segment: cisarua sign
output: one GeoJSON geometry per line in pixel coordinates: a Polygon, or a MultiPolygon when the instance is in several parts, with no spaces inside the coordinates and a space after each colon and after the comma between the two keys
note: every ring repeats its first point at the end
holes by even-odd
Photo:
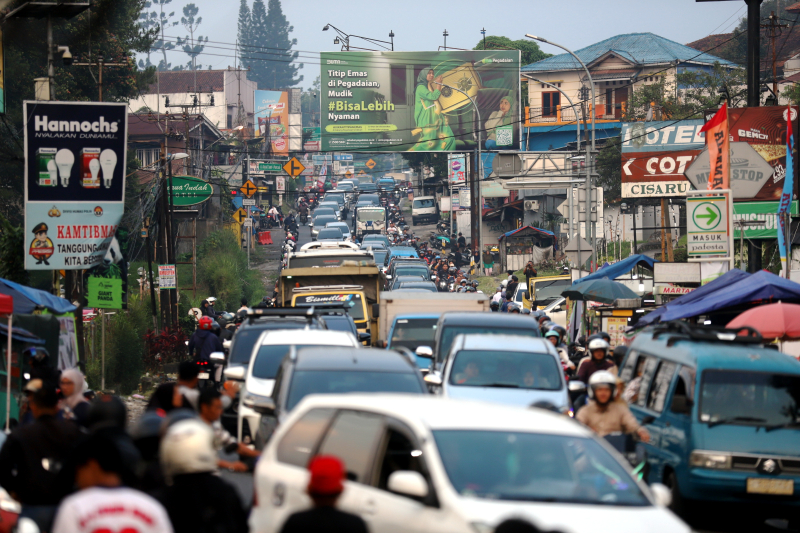
{"type": "Polygon", "coordinates": [[[684,173],[693,160],[698,156],[699,150],[679,151],[633,152],[622,153],[622,167],[621,171],[622,187],[622,197],[627,198],[673,196],[684,196],[691,186],[684,173]]]}
{"type": "Polygon", "coordinates": [[[213,189],[212,185],[196,177],[188,176],[174,176],[172,179],[172,198],[174,206],[189,206],[201,203],[209,199],[213,194],[213,189]]]}

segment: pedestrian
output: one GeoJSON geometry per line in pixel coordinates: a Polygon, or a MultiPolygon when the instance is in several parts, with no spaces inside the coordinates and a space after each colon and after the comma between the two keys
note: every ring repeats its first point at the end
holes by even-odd
{"type": "Polygon", "coordinates": [[[466,248],[466,240],[462,233],[460,232],[459,231],[458,236],[457,243],[460,248],[466,248]]]}
{"type": "Polygon", "coordinates": [[[538,274],[534,266],[532,261],[528,261],[525,268],[523,273],[526,278],[526,286],[530,286],[530,279],[535,278],[538,274]]]}
{"type": "Polygon", "coordinates": [[[248,309],[248,302],[247,298],[243,297],[242,297],[240,301],[241,307],[236,311],[247,311],[248,309]]]}
{"type": "MultiPolygon", "coordinates": [[[[223,412],[222,394],[214,388],[204,390],[199,397],[199,418],[209,425],[214,433],[214,448],[218,451],[224,451],[228,453],[236,452],[241,456],[253,458],[258,458],[261,454],[240,442],[221,426],[220,419],[223,412]]],[[[248,466],[240,461],[231,462],[226,460],[218,459],[217,466],[231,471],[244,472],[248,471],[248,466]]]]}
{"type": "Polygon", "coordinates": [[[163,472],[169,484],[158,498],[167,511],[175,533],[244,533],[248,531],[247,515],[236,489],[217,475],[217,458],[213,445],[214,433],[206,423],[195,418],[178,421],[169,427],[161,442],[160,455],[163,472]]]}
{"type": "Polygon", "coordinates": [[[494,261],[494,257],[488,249],[483,252],[483,260],[484,274],[487,276],[491,276],[493,271],[494,261]]]}
{"type": "Polygon", "coordinates": [[[20,516],[32,519],[38,526],[41,531],[49,532],[59,503],[64,495],[61,484],[56,482],[61,468],[81,434],[79,426],[73,422],[56,418],[59,400],[56,388],[50,384],[45,384],[30,396],[30,409],[35,419],[32,423],[20,426],[9,435],[0,452],[0,485],[16,500],[22,504],[20,516]]]}
{"type": "Polygon", "coordinates": [[[197,401],[199,397],[199,392],[197,390],[199,371],[198,366],[192,361],[184,361],[179,364],[177,382],[170,382],[159,385],[153,394],[147,407],[147,411],[159,409],[167,413],[175,409],[186,408],[196,411],[197,401]]]}
{"type": "Polygon", "coordinates": [[[345,471],[344,466],[338,458],[331,456],[317,456],[309,463],[308,467],[310,478],[307,488],[307,492],[313,503],[312,509],[294,513],[286,520],[281,529],[281,533],[305,533],[311,531],[318,533],[368,533],[367,525],[359,516],[341,511],[336,508],[336,504],[344,489],[343,482],[345,471]]]}
{"type": "Polygon", "coordinates": [[[59,507],[51,533],[137,532],[142,533],[172,533],[173,529],[165,509],[158,501],[144,493],[126,486],[123,481],[126,460],[112,440],[101,432],[90,436],[77,447],[74,456],[75,475],[74,482],[78,492],[66,498],[59,507]]]}
{"type": "Polygon", "coordinates": [[[84,395],[87,388],[85,378],[78,368],[74,368],[62,371],[60,382],[60,387],[63,398],[61,402],[61,407],[64,418],[72,420],[79,425],[83,427],[87,427],[87,421],[90,405],[84,395]]]}
{"type": "Polygon", "coordinates": [[[505,296],[508,301],[513,301],[519,282],[518,278],[515,274],[511,276],[511,282],[510,280],[506,287],[506,292],[505,296]]]}

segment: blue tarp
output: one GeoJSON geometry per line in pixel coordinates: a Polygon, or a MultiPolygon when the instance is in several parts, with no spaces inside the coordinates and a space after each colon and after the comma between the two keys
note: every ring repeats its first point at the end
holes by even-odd
{"type": "Polygon", "coordinates": [[[633,270],[636,266],[640,264],[652,270],[653,266],[656,261],[652,258],[641,254],[636,254],[616,263],[605,266],[599,269],[595,272],[574,282],[575,284],[596,279],[600,279],[607,278],[612,280],[633,270]]]}
{"type": "Polygon", "coordinates": [[[657,322],[665,313],[694,302],[709,295],[714,292],[745,279],[751,275],[738,269],[732,269],[721,276],[689,293],[681,296],[662,306],[643,317],[638,321],[635,327],[639,328],[657,322]]]}
{"type": "Polygon", "coordinates": [[[11,281],[0,278],[0,294],[5,294],[13,297],[14,309],[14,313],[21,314],[32,314],[35,309],[45,309],[54,314],[62,314],[74,311],[77,308],[67,300],[53,295],[48,292],[21,285],[11,281]]]}
{"type": "MultiPolygon", "coordinates": [[[[44,345],[45,341],[21,327],[16,326],[12,326],[12,339],[18,341],[30,344],[44,345]]],[[[0,322],[0,334],[6,336],[7,336],[8,328],[7,324],[0,322]]]]}
{"type": "Polygon", "coordinates": [[[780,277],[767,271],[762,270],[754,274],[747,276],[732,284],[728,284],[700,299],[685,305],[676,306],[663,314],[660,319],[665,322],[671,320],[698,316],[722,309],[743,304],[762,303],[771,303],[779,300],[786,301],[800,301],[800,284],[780,277]]]}

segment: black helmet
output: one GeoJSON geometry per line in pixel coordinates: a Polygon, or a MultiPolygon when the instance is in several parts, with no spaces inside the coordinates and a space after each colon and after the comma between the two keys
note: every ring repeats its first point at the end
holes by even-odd
{"type": "Polygon", "coordinates": [[[479,286],[479,282],[477,280],[473,280],[471,283],[472,286],[476,288],[479,286]]]}
{"type": "Polygon", "coordinates": [[[238,311],[237,310],[235,321],[238,323],[240,323],[246,319],[248,310],[246,309],[242,309],[238,311]]]}
{"type": "Polygon", "coordinates": [[[49,353],[45,347],[29,347],[23,351],[23,358],[28,360],[31,367],[48,366],[49,362],[49,353]]]}
{"type": "Polygon", "coordinates": [[[91,405],[88,412],[87,427],[91,430],[112,427],[120,429],[124,429],[127,422],[127,409],[125,404],[119,397],[109,394],[102,394],[97,396],[91,405]]]}
{"type": "Polygon", "coordinates": [[[491,309],[495,311],[499,309],[500,305],[499,306],[499,302],[495,301],[491,301],[490,305],[490,309],[491,309]]]}
{"type": "Polygon", "coordinates": [[[531,314],[531,310],[523,307],[521,310],[521,314],[525,315],[529,315],[531,314]]]}

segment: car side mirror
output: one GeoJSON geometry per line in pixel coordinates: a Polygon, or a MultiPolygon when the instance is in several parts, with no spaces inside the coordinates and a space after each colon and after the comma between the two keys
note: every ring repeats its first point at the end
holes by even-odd
{"type": "Polygon", "coordinates": [[[429,487],[427,482],[420,472],[399,470],[391,473],[387,481],[387,487],[389,491],[399,494],[416,498],[423,498],[427,496],[429,492],[429,487]]]}
{"type": "Polygon", "coordinates": [[[216,361],[220,361],[224,362],[225,358],[225,356],[224,352],[212,352],[209,356],[211,360],[216,361]]]}
{"type": "Polygon", "coordinates": [[[692,409],[693,405],[693,401],[685,395],[677,395],[673,397],[670,410],[675,413],[680,414],[691,414],[692,409]]]}
{"type": "Polygon", "coordinates": [[[245,381],[246,373],[246,368],[242,366],[238,366],[234,367],[230,367],[225,369],[223,373],[225,378],[234,381],[245,381]]]}
{"type": "Polygon", "coordinates": [[[584,382],[571,380],[568,385],[569,392],[577,393],[581,391],[581,393],[586,391],[586,385],[584,382]]]}
{"type": "Polygon", "coordinates": [[[376,304],[372,304],[372,312],[373,318],[378,318],[380,315],[380,307],[378,303],[374,303],[376,304]]]}
{"type": "Polygon", "coordinates": [[[441,375],[437,374],[438,373],[429,372],[424,378],[425,383],[429,385],[437,387],[441,386],[443,382],[441,375]]]}
{"type": "Polygon", "coordinates": [[[664,485],[660,483],[653,483],[650,487],[651,492],[655,501],[656,505],[662,507],[668,507],[672,502],[672,494],[669,488],[664,485]]]}
{"type": "Polygon", "coordinates": [[[418,346],[415,351],[415,355],[428,359],[433,359],[433,351],[431,347],[427,346],[418,346]]]}
{"type": "Polygon", "coordinates": [[[363,332],[359,332],[358,336],[358,340],[361,342],[369,342],[371,339],[371,334],[369,333],[363,332]]]}
{"type": "Polygon", "coordinates": [[[274,415],[276,408],[273,398],[269,397],[258,397],[246,396],[243,401],[243,405],[262,415],[274,415]]]}

